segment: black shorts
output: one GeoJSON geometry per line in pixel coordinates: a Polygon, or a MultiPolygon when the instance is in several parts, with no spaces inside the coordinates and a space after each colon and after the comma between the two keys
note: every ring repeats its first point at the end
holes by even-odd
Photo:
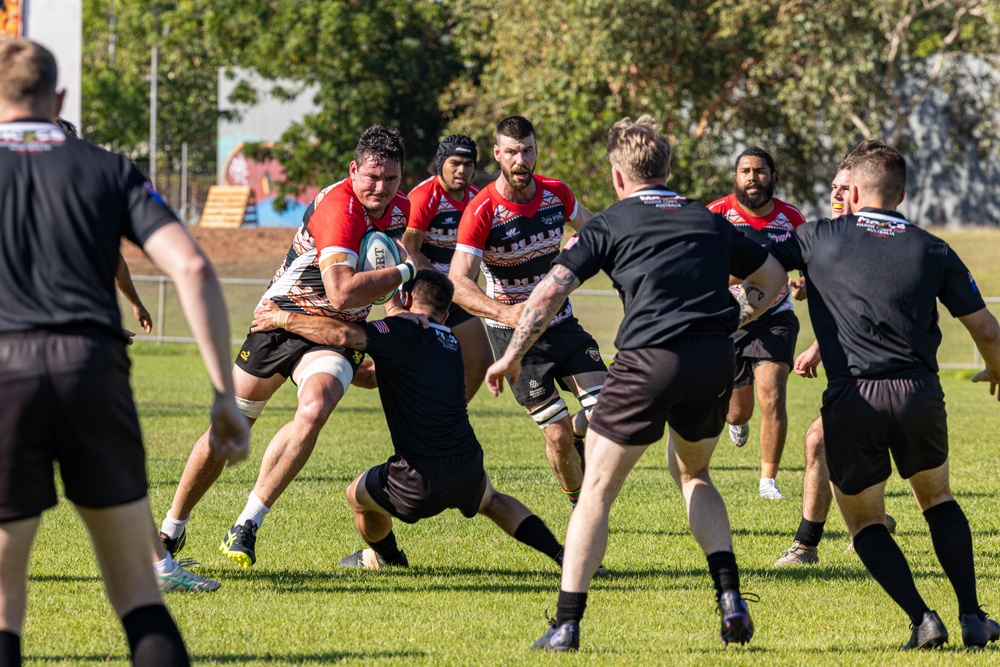
{"type": "Polygon", "coordinates": [[[306,353],[315,350],[331,350],[348,360],[354,373],[366,355],[362,352],[341,347],[320,345],[284,330],[249,333],[236,359],[235,365],[254,377],[268,378],[278,373],[287,378],[291,376],[296,365],[306,353]]]}
{"type": "Polygon", "coordinates": [[[722,334],[681,337],[660,348],[645,348],[619,351],[610,367],[608,376],[590,421],[590,429],[618,443],[626,445],[649,445],[663,438],[666,423],[686,440],[693,441],[718,436],[722,431],[733,386],[734,352],[731,340],[722,334]]]}
{"type": "MultiPolygon", "coordinates": [[[[607,372],[607,367],[602,359],[598,344],[590,334],[586,332],[574,316],[547,329],[527,352],[521,361],[522,367],[521,375],[511,390],[518,404],[524,406],[537,404],[553,394],[556,382],[565,390],[569,390],[562,378],[593,372],[607,372]]],[[[506,350],[513,333],[511,329],[487,327],[488,336],[496,358],[500,358],[506,350]]]]}
{"type": "Polygon", "coordinates": [[[393,456],[385,463],[368,470],[364,480],[365,488],[374,501],[393,516],[407,523],[415,523],[419,520],[435,516],[447,509],[459,509],[465,517],[470,518],[477,514],[487,485],[487,478],[483,465],[483,450],[479,448],[473,452],[449,457],[432,458],[393,456]]]}
{"type": "Polygon", "coordinates": [[[449,328],[453,328],[475,318],[475,317],[453,302],[452,302],[449,308],[448,317],[445,323],[449,328]]]}
{"type": "Polygon", "coordinates": [[[871,380],[859,379],[831,384],[823,394],[822,415],[826,454],[831,479],[844,494],[853,495],[886,480],[891,474],[890,453],[901,477],[907,479],[918,472],[935,468],[945,463],[948,457],[948,436],[944,394],[936,373],[918,372],[885,379],[871,380]]]}
{"type": "Polygon", "coordinates": [[[145,496],[148,488],[141,434],[129,382],[130,365],[124,341],[102,331],[40,332],[0,335],[0,475],[0,521],[9,521],[36,516],[57,503],[53,463],[58,461],[66,497],[77,505],[90,508],[105,508],[133,502],[145,496]]]}
{"type": "Polygon", "coordinates": [[[792,310],[764,316],[735,331],[731,336],[736,352],[736,371],[734,387],[738,388],[753,384],[755,368],[762,363],[773,362],[785,363],[791,368],[794,363],[796,342],[800,327],[798,319],[792,310]]]}

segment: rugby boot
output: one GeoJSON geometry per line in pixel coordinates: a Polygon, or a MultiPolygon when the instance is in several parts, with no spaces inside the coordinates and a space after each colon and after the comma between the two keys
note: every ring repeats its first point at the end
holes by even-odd
{"type": "Polygon", "coordinates": [[[549,627],[543,635],[532,645],[531,650],[536,650],[552,652],[575,651],[579,650],[579,643],[580,629],[578,621],[568,621],[558,625],[554,618],[549,620],[549,627]]]}
{"type": "Polygon", "coordinates": [[[926,611],[923,616],[921,623],[917,625],[911,625],[912,631],[910,640],[903,646],[901,650],[922,649],[932,649],[945,644],[948,640],[948,632],[938,614],[934,611],[926,611]]]}
{"type": "Polygon", "coordinates": [[[248,519],[243,525],[234,525],[226,534],[218,550],[243,568],[248,569],[256,562],[255,547],[258,526],[248,519]]]}
{"type": "Polygon", "coordinates": [[[367,548],[355,552],[339,560],[338,564],[342,567],[358,568],[378,570],[390,567],[409,567],[408,559],[401,549],[398,557],[390,561],[385,560],[371,548],[367,548]]]}
{"type": "Polygon", "coordinates": [[[165,593],[170,592],[209,592],[217,590],[222,586],[219,582],[194,574],[178,564],[171,573],[163,575],[157,573],[156,577],[160,591],[165,593]]]}
{"type": "Polygon", "coordinates": [[[780,558],[774,563],[774,567],[781,567],[793,565],[811,565],[818,564],[819,560],[818,555],[818,547],[814,547],[807,546],[797,541],[793,541],[793,545],[781,554],[780,558]]]}
{"type": "Polygon", "coordinates": [[[747,444],[750,434],[749,422],[745,422],[741,424],[729,424],[728,427],[729,436],[734,446],[738,447],[742,447],[747,444]]]}
{"type": "Polygon", "coordinates": [[[160,532],[159,536],[165,548],[172,556],[178,554],[184,547],[186,543],[186,530],[183,530],[177,538],[170,538],[165,532],[160,532]]]}
{"type": "Polygon", "coordinates": [[[718,599],[718,604],[721,620],[720,636],[724,646],[734,643],[745,644],[749,642],[754,633],[753,623],[748,610],[746,601],[738,592],[726,591],[718,599]]]}
{"type": "Polygon", "coordinates": [[[981,648],[990,642],[996,642],[1000,637],[1000,625],[984,613],[965,614],[959,616],[962,633],[963,644],[967,647],[976,647],[981,648]]]}

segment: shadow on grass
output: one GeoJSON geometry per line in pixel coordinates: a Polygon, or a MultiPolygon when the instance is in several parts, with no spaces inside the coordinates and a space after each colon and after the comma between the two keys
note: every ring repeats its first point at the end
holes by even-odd
{"type": "MultiPolygon", "coordinates": [[[[271,664],[300,664],[304,662],[318,662],[328,664],[358,660],[372,662],[382,659],[408,659],[425,658],[427,653],[419,651],[380,651],[368,652],[346,651],[341,652],[331,651],[332,652],[306,654],[292,653],[285,655],[266,653],[259,654],[195,655],[191,656],[193,662],[238,663],[265,661],[271,664]]],[[[129,664],[128,658],[94,654],[84,655],[67,655],[41,656],[23,655],[24,661],[43,662],[68,662],[76,664],[91,663],[112,664],[116,663],[129,664]]]]}

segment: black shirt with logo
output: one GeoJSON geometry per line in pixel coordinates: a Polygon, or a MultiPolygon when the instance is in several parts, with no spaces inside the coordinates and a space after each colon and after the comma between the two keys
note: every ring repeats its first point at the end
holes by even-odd
{"type": "Polygon", "coordinates": [[[682,197],[663,186],[655,186],[634,193],[588,221],[553,262],[568,267],[582,282],[603,269],[611,278],[623,301],[625,314],[614,343],[619,350],[662,346],[670,340],[689,333],[731,333],[738,325],[738,312],[728,290],[729,276],[745,277],[760,268],[767,259],[767,251],[745,236],[721,216],[710,212],[704,205],[682,197]]]}
{"type": "Polygon", "coordinates": [[[900,212],[866,207],[855,214],[810,223],[793,230],[791,238],[772,246],[771,251],[787,269],[805,270],[810,315],[826,371],[831,380],[854,378],[874,379],[917,370],[938,371],[936,353],[941,340],[937,302],[938,298],[955,318],[967,315],[986,307],[969,269],[944,241],[909,223],[900,212]]]}

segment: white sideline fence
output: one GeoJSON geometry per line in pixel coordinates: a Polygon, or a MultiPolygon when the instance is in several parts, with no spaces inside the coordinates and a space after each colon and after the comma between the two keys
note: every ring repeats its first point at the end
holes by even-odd
{"type": "MultiPolygon", "coordinates": [[[[148,335],[140,333],[134,337],[136,343],[195,343],[188,329],[171,280],[164,276],[132,276],[136,289],[153,318],[153,333],[148,335]]],[[[577,289],[572,296],[574,309],[584,326],[597,340],[603,350],[614,350],[614,337],[621,319],[621,310],[616,292],[609,290],[577,289]],[[613,297],[615,304],[610,307],[604,301],[613,297]]],[[[249,329],[253,310],[270,280],[257,279],[219,278],[229,309],[231,327],[234,333],[249,329]]],[[[939,363],[941,369],[982,369],[982,361],[977,347],[969,340],[970,353],[968,362],[954,361],[939,363]]],[[[131,331],[137,328],[130,305],[119,295],[123,326],[131,331]]],[[[942,326],[951,319],[946,310],[940,307],[942,326]]],[[[1000,297],[984,297],[986,304],[1000,304],[1000,297]]],[[[245,336],[231,339],[233,345],[242,345],[245,336]]],[[[801,318],[804,309],[800,306],[799,313],[801,318]]]]}

